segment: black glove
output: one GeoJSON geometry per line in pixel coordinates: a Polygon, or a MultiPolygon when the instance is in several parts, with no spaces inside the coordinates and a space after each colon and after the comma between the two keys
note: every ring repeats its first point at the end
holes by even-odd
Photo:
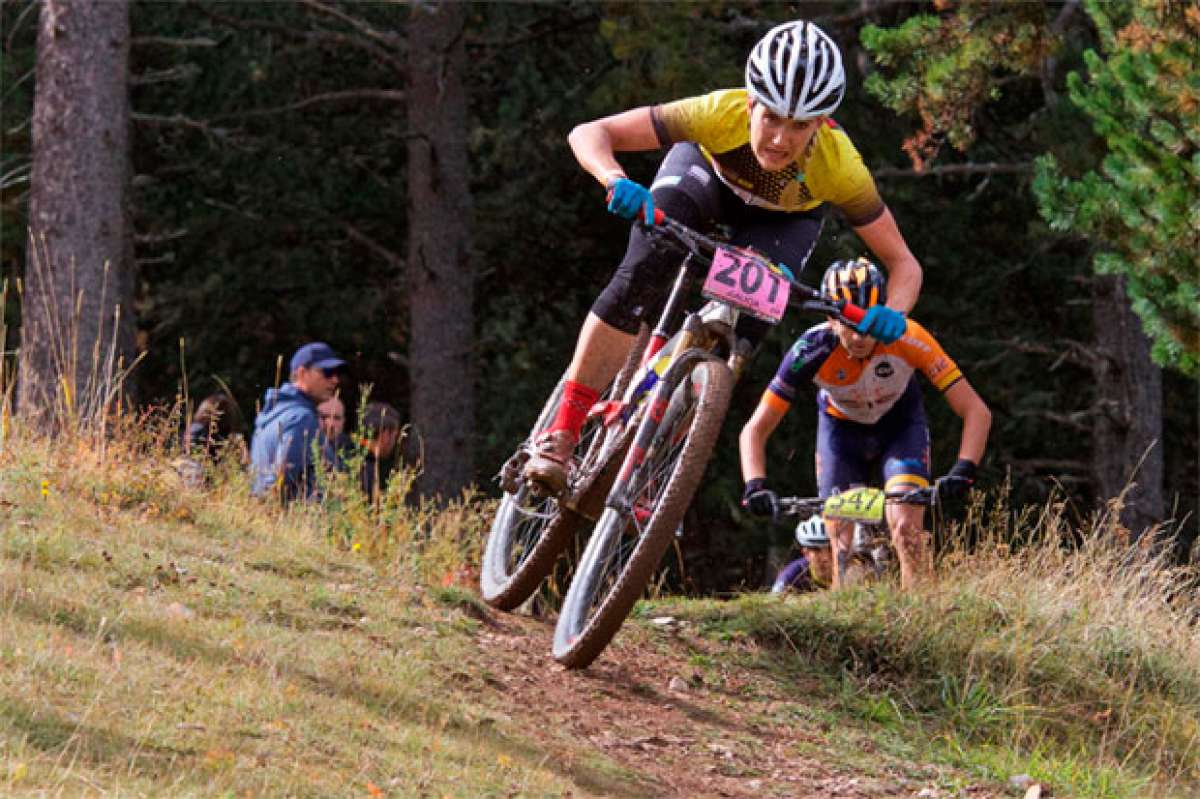
{"type": "Polygon", "coordinates": [[[975,481],[977,467],[975,463],[967,459],[960,458],[947,474],[935,481],[939,500],[952,499],[960,499],[965,497],[975,481]]]}
{"type": "Polygon", "coordinates": [[[780,507],[778,495],[772,490],[766,487],[766,478],[753,478],[747,482],[743,495],[741,504],[753,515],[766,518],[777,519],[780,507]]]}

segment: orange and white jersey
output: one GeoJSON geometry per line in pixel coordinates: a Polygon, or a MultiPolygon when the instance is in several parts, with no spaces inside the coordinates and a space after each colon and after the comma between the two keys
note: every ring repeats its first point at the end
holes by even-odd
{"type": "Polygon", "coordinates": [[[927,330],[910,318],[904,336],[890,344],[877,343],[867,358],[855,358],[839,343],[832,326],[827,323],[810,328],[795,343],[783,360],[762,401],[785,409],[791,405],[800,386],[811,381],[819,387],[818,403],[831,417],[874,425],[903,396],[916,371],[921,371],[939,391],[944,391],[962,378],[962,372],[927,330]]]}

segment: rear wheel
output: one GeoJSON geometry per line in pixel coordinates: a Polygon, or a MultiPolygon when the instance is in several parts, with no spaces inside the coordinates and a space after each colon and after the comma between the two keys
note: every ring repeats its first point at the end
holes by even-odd
{"type": "MultiPolygon", "coordinates": [[[[482,561],[480,584],[482,598],[490,605],[501,610],[514,610],[537,590],[541,582],[553,569],[557,558],[570,543],[585,517],[571,508],[564,507],[559,498],[536,495],[519,479],[508,476],[503,479],[513,485],[502,496],[489,533],[482,561]]],[[[606,444],[616,435],[616,431],[606,428],[596,419],[585,424],[577,450],[578,457],[573,470],[571,497],[587,499],[594,493],[592,486],[603,465],[599,459],[613,457],[614,447],[606,444]]],[[[502,471],[519,473],[528,457],[528,445],[553,421],[561,396],[561,380],[542,411],[529,436],[502,471]]],[[[626,363],[609,391],[609,396],[620,396],[634,373],[647,335],[644,326],[626,363]]]]}
{"type": "Polygon", "coordinates": [[[733,384],[732,374],[723,362],[701,361],[675,392],[642,464],[628,477],[631,510],[622,512],[606,507],[591,537],[565,597],[555,633],[553,653],[556,660],[571,668],[585,668],[605,649],[644,590],[680,522],[702,477],[728,408],[733,384]]]}

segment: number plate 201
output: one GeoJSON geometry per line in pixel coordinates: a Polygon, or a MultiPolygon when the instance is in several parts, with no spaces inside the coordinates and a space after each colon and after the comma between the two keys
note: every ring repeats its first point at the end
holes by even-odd
{"type": "Polygon", "coordinates": [[[734,251],[718,248],[702,290],[703,295],[714,300],[728,303],[759,318],[772,323],[777,323],[784,317],[790,288],[788,283],[759,260],[734,251]]]}

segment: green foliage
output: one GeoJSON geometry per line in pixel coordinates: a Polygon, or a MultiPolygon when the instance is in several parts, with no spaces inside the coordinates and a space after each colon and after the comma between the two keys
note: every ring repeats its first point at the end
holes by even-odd
{"type": "Polygon", "coordinates": [[[962,152],[977,139],[981,106],[1001,98],[1001,85],[996,76],[1002,73],[1027,82],[1037,76],[1041,63],[1061,46],[1058,36],[1051,34],[1046,3],[1013,3],[1000,7],[986,0],[965,0],[943,14],[916,14],[892,29],[869,25],[862,30],[861,41],[883,69],[867,77],[866,89],[898,113],[919,115],[923,127],[905,142],[905,148],[918,169],[935,157],[943,139],[962,152]]]}
{"type": "MultiPolygon", "coordinates": [[[[395,4],[347,2],[299,3],[133,3],[134,190],[140,339],[147,358],[135,373],[143,400],[173,399],[186,380],[193,398],[227,382],[250,420],[262,389],[276,381],[275,360],[307,338],[325,338],[350,358],[353,377],[405,411],[407,399],[406,252],[406,111],[403,102],[366,97],[312,101],[346,92],[402,90],[407,9],[395,4]]],[[[744,54],[770,25],[802,13],[826,26],[846,51],[851,85],[838,117],[873,170],[903,162],[901,128],[862,90],[855,28],[863,21],[840,4],[736,3],[577,2],[472,4],[468,21],[473,268],[477,273],[475,374],[478,414],[474,424],[480,485],[485,485],[529,426],[571,355],[578,326],[624,252],[629,226],[604,211],[600,188],[576,165],[565,140],[574,124],[619,110],[741,84],[744,54]]],[[[1083,459],[1088,442],[1045,417],[1080,401],[1086,373],[1071,363],[1024,354],[1012,343],[1018,333],[1054,344],[1088,328],[1085,250],[1076,242],[1049,235],[1020,177],[988,179],[881,180],[881,190],[927,273],[917,318],[936,333],[998,415],[984,480],[996,484],[1010,468],[1024,500],[1043,497],[1052,479],[1027,464],[1040,458],[1083,459]]],[[[877,51],[906,113],[920,113],[922,86],[939,102],[925,111],[970,136],[973,157],[1008,161],[1051,150],[1067,172],[1090,169],[1096,161],[1066,102],[1047,110],[1034,62],[1044,53],[1069,60],[1077,33],[1041,40],[1050,18],[1043,5],[967,3],[938,16],[887,3],[865,19],[901,26],[877,51]]],[[[704,592],[760,583],[767,542],[790,543],[790,530],[738,518],[739,479],[736,438],[784,350],[816,319],[795,313],[773,331],[741,383],[682,545],[686,584],[704,592]]],[[[37,3],[0,2],[4,39],[0,175],[26,155],[28,128],[15,124],[30,107],[37,3]]],[[[782,491],[814,492],[812,407],[799,404],[771,443],[782,491]]],[[[19,275],[24,252],[22,188],[4,188],[0,242],[5,276],[19,275]]],[[[932,391],[928,394],[936,470],[954,462],[958,421],[932,391]]],[[[862,254],[858,237],[833,213],[810,264],[816,273],[832,259],[862,254]]],[[[658,152],[621,156],[634,177],[649,182],[661,156],[658,152]]],[[[1189,395],[1166,391],[1177,418],[1196,422],[1189,395]]],[[[1194,450],[1181,448],[1178,459],[1194,485],[1194,450]]],[[[1175,440],[1194,441],[1193,428],[1167,422],[1175,440]]],[[[347,502],[345,517],[369,510],[347,502]]]]}
{"type": "Polygon", "coordinates": [[[256,398],[276,381],[276,357],[287,358],[305,340],[326,339],[348,359],[355,378],[375,383],[380,396],[404,406],[403,382],[386,354],[404,339],[399,270],[377,251],[404,252],[405,169],[402,103],[369,93],[403,88],[403,57],[385,33],[403,27],[406,11],[378,4],[358,4],[347,12],[383,33],[372,47],[365,46],[351,23],[315,14],[299,4],[196,3],[180,6],[137,2],[131,10],[136,42],[132,51],[136,220],[140,269],[139,324],[147,361],[137,374],[144,397],[172,397],[185,380],[179,346],[185,347],[190,389],[202,395],[215,388],[214,374],[226,381],[251,419],[256,398]]]}
{"type": "Polygon", "coordinates": [[[1104,249],[1094,260],[1098,272],[1123,275],[1135,309],[1154,343],[1154,360],[1193,377],[1200,376],[1200,11],[1172,3],[1089,3],[1086,7],[1101,34],[1104,57],[1094,51],[1086,53],[1087,79],[1075,72],[1070,79],[1070,99],[1088,115],[1107,149],[1100,170],[1069,178],[1051,156],[1041,159],[1034,189],[1053,228],[1086,236],[1104,249]]]}
{"type": "Polygon", "coordinates": [[[0,30],[4,34],[0,44],[0,107],[3,111],[4,123],[0,127],[0,268],[4,277],[11,278],[18,274],[25,244],[28,193],[31,170],[31,120],[34,83],[35,47],[40,4],[26,1],[0,3],[0,30]]]}

